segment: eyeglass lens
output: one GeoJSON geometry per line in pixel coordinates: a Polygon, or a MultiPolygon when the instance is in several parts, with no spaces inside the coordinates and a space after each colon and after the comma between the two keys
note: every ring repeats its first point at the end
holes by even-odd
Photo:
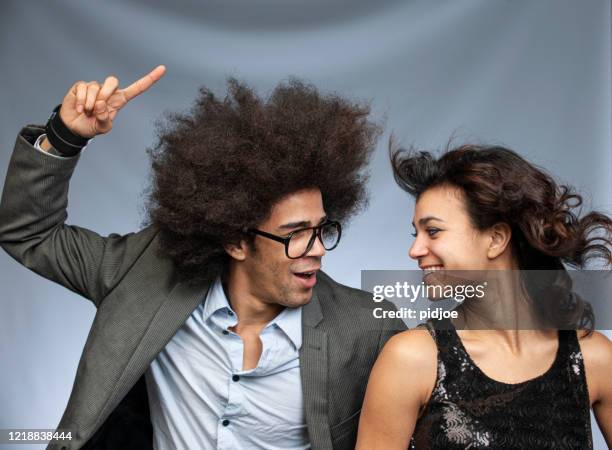
{"type": "MultiPolygon", "coordinates": [[[[292,258],[297,258],[306,254],[312,247],[316,238],[316,234],[317,228],[296,231],[290,238],[288,246],[288,256],[292,258]]],[[[337,245],[340,233],[336,224],[332,223],[330,224],[326,224],[320,227],[320,235],[322,244],[326,250],[331,250],[337,245]]]]}

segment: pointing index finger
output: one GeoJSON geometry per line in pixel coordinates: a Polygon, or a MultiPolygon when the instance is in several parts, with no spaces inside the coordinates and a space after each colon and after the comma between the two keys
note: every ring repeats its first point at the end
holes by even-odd
{"type": "Polygon", "coordinates": [[[133,83],[122,90],[125,97],[126,101],[129,101],[138,95],[146,91],[165,74],[166,69],[164,65],[159,65],[148,74],[133,83]]]}

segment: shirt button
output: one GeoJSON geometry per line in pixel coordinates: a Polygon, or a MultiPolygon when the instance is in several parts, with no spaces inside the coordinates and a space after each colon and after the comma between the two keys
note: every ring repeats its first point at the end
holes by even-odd
{"type": "Polygon", "coordinates": [[[225,428],[226,427],[230,424],[230,421],[226,419],[222,421],[222,424],[225,428]]]}
{"type": "Polygon", "coordinates": [[[225,329],[223,331],[222,329],[222,334],[227,335],[229,334],[229,331],[225,329]]]}
{"type": "Polygon", "coordinates": [[[238,375],[233,375],[232,378],[233,381],[236,382],[240,380],[240,376],[238,375]]]}

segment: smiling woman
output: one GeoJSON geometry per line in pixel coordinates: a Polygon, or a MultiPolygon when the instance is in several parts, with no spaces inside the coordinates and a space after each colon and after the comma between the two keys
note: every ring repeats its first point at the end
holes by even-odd
{"type": "Polygon", "coordinates": [[[488,295],[477,303],[467,300],[457,308],[457,319],[428,322],[424,328],[400,333],[388,342],[372,371],[361,416],[358,449],[399,449],[530,448],[591,448],[590,407],[594,412],[608,445],[612,445],[612,387],[607,378],[612,371],[612,343],[602,334],[594,331],[593,315],[587,304],[569,292],[571,286],[565,265],[582,269],[590,259],[601,259],[608,268],[612,263],[612,220],[604,213],[592,212],[580,217],[576,210],[583,198],[569,187],[558,185],[553,178],[508,148],[467,145],[448,151],[438,159],[428,152],[392,150],[391,157],[395,178],[400,187],[416,198],[413,226],[415,239],[409,253],[430,278],[451,270],[494,271],[501,282],[497,296],[488,295]],[[554,273],[554,279],[538,285],[528,273],[544,269],[554,273]],[[493,327],[500,315],[515,327],[493,327]]]}
{"type": "MultiPolygon", "coordinates": [[[[603,213],[593,211],[579,218],[576,212],[582,203],[582,197],[569,186],[558,185],[553,178],[527,161],[511,150],[500,147],[483,147],[466,145],[448,152],[437,160],[429,153],[395,151],[392,156],[395,177],[400,187],[415,197],[418,216],[416,238],[409,255],[418,261],[420,267],[438,265],[450,269],[476,270],[503,269],[564,271],[564,264],[576,268],[584,268],[591,259],[600,259],[609,266],[612,262],[611,247],[612,220],[603,213]],[[488,239],[498,239],[496,247],[490,249],[488,239]],[[444,262],[437,257],[436,250],[445,251],[444,262]],[[470,245],[478,246],[472,251],[467,250],[470,245]]],[[[556,318],[554,323],[571,327],[578,323],[592,328],[593,318],[577,297],[572,314],[564,318],[556,318]]],[[[536,304],[543,316],[555,311],[560,314],[559,297],[543,295],[536,304]]]]}

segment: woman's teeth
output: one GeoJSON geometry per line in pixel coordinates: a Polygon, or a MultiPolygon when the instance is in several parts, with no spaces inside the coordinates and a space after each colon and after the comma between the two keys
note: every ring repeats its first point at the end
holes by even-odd
{"type": "Polygon", "coordinates": [[[424,273],[426,274],[431,273],[437,271],[439,271],[443,269],[443,266],[441,265],[437,265],[439,266],[431,266],[424,268],[423,269],[424,273]]]}

